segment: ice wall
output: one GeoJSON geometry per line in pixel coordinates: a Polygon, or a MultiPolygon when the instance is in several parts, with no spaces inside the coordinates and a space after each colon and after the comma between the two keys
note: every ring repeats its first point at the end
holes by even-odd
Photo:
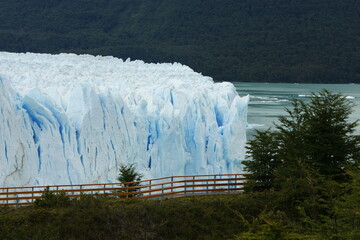
{"type": "Polygon", "coordinates": [[[202,75],[179,63],[169,64],[147,64],[141,61],[123,60],[111,57],[67,54],[54,55],[44,54],[20,54],[0,52],[0,186],[9,186],[115,182],[118,174],[119,163],[136,163],[137,170],[144,174],[144,178],[194,174],[232,173],[241,171],[240,160],[244,158],[245,134],[248,97],[239,97],[231,83],[214,83],[211,78],[202,75]]]}

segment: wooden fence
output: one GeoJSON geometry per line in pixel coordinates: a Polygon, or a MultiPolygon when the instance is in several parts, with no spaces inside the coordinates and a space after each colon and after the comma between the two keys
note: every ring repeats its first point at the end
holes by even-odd
{"type": "Polygon", "coordinates": [[[204,175],[182,176],[174,176],[134,182],[139,184],[138,186],[128,187],[122,187],[132,183],[115,183],[93,184],[71,185],[40,186],[0,188],[0,206],[5,205],[13,205],[17,206],[30,204],[41,197],[45,189],[53,193],[65,192],[68,197],[79,197],[85,194],[95,196],[111,196],[115,198],[138,198],[140,199],[180,197],[194,195],[204,195],[218,193],[234,193],[243,191],[243,183],[246,179],[246,174],[221,174],[219,175],[204,175]]]}

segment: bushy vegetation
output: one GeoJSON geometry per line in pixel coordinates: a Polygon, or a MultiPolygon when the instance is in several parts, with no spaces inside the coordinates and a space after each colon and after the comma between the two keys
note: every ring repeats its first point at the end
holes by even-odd
{"type": "Polygon", "coordinates": [[[124,200],[105,197],[90,197],[84,196],[78,199],[66,200],[67,204],[60,206],[57,201],[53,201],[54,205],[36,205],[18,208],[6,207],[0,208],[0,239],[20,239],[24,240],[31,239],[82,239],[86,240],[97,239],[132,239],[136,240],[149,239],[232,239],[240,232],[246,230],[247,226],[243,225],[244,218],[250,220],[266,209],[272,209],[277,205],[270,194],[259,194],[255,193],[247,196],[241,194],[227,196],[223,195],[204,197],[190,197],[179,199],[157,200],[124,200]]]}
{"type": "Polygon", "coordinates": [[[185,1],[171,0],[89,0],[85,1],[53,0],[46,1],[34,0],[22,1],[0,1],[0,51],[60,53],[67,52],[109,55],[124,58],[140,59],[150,62],[180,62],[219,81],[290,82],[316,82],[320,83],[359,82],[360,76],[360,27],[360,2],[352,0],[266,0],[210,0],[206,1],[200,0],[185,1]]]}
{"type": "Polygon", "coordinates": [[[358,213],[359,205],[359,174],[353,183],[348,186],[347,190],[355,186],[356,191],[349,191],[335,202],[334,217],[323,216],[323,222],[320,226],[317,221],[304,214],[299,218],[292,217],[288,212],[289,207],[284,205],[283,193],[274,191],[266,191],[232,195],[222,195],[161,200],[124,200],[105,197],[91,197],[85,195],[79,198],[70,198],[66,199],[62,196],[51,197],[52,201],[44,199],[47,204],[39,204],[20,208],[6,207],[0,208],[0,239],[7,240],[20,239],[25,240],[30,239],[34,240],[73,239],[83,240],[102,239],[132,239],[136,240],[147,239],[193,239],[270,240],[280,240],[284,239],[299,240],[358,239],[360,231],[359,224],[360,218],[358,213]],[[59,204],[59,198],[66,203],[59,204]]]}
{"type": "MultiPolygon", "coordinates": [[[[252,155],[252,159],[243,162],[246,170],[255,173],[250,176],[245,188],[249,192],[259,191],[266,192],[276,192],[278,196],[278,201],[282,203],[282,209],[277,209],[289,219],[280,223],[282,236],[277,238],[260,238],[264,239],[292,239],[292,231],[287,236],[285,226],[290,223],[296,226],[295,229],[309,234],[310,239],[358,239],[360,235],[360,213],[355,209],[360,209],[359,187],[360,169],[360,136],[353,135],[357,122],[348,122],[349,115],[352,111],[352,103],[340,94],[335,94],[323,89],[320,93],[312,93],[311,102],[307,104],[302,101],[294,99],[292,103],[293,109],[286,109],[290,117],[281,117],[275,131],[268,130],[264,132],[257,132],[254,139],[249,142],[249,151],[252,155]]],[[[268,231],[274,234],[271,229],[279,223],[266,220],[263,220],[265,230],[260,228],[255,233],[256,237],[263,236],[268,231]]]]}

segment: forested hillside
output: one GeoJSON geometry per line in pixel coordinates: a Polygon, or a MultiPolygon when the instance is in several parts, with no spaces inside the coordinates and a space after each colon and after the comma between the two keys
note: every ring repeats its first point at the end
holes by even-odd
{"type": "Polygon", "coordinates": [[[219,81],[294,82],[319,82],[324,83],[347,82],[360,83],[360,1],[355,0],[194,0],[27,0],[0,1],[0,51],[25,52],[41,52],[54,53],[67,52],[109,55],[124,58],[141,59],[147,62],[180,62],[219,81]]]}

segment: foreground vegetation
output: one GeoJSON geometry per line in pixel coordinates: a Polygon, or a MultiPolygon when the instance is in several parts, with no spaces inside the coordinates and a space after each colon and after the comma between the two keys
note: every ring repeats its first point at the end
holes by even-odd
{"type": "Polygon", "coordinates": [[[124,58],[140,59],[150,62],[179,62],[188,65],[196,71],[220,81],[287,82],[346,83],[359,83],[360,71],[358,67],[360,63],[360,2],[355,0],[293,0],[289,1],[279,0],[210,0],[206,1],[200,0],[185,1],[173,0],[88,0],[84,1],[54,0],[43,1],[37,0],[19,1],[0,1],[0,51],[56,53],[67,52],[109,55],[124,58]]]}
{"type": "MultiPolygon", "coordinates": [[[[290,117],[279,117],[279,124],[275,126],[276,130],[270,130],[263,132],[258,131],[254,139],[249,142],[249,151],[252,155],[252,160],[243,161],[246,170],[252,172],[245,186],[248,192],[267,192],[272,191],[277,193],[282,197],[278,200],[283,203],[286,209],[281,211],[290,219],[298,223],[303,232],[311,234],[313,239],[360,239],[360,136],[353,135],[358,122],[347,122],[352,111],[353,103],[340,94],[335,94],[325,90],[318,93],[312,93],[309,104],[295,98],[292,102],[292,109],[285,109],[290,117]]],[[[270,221],[266,226],[271,227],[270,221]]]]}
{"type": "Polygon", "coordinates": [[[178,199],[158,200],[118,200],[107,198],[82,197],[76,200],[70,200],[64,196],[58,196],[54,197],[48,196],[33,206],[16,208],[0,208],[0,239],[46,239],[50,240],[55,239],[144,239],[232,239],[239,233],[250,229],[247,222],[253,220],[253,216],[257,216],[267,209],[275,209],[278,203],[274,202],[271,194],[258,194],[246,195],[240,194],[238,195],[224,195],[204,197],[190,197],[178,199]]]}
{"type": "Polygon", "coordinates": [[[300,209],[295,209],[287,203],[287,194],[283,192],[269,191],[231,195],[220,195],[162,200],[121,200],[117,199],[84,196],[79,199],[70,199],[63,195],[48,195],[34,205],[20,208],[6,207],[0,208],[0,240],[28,239],[37,240],[70,239],[85,240],[100,239],[104,240],[129,239],[139,240],[144,239],[229,239],[233,240],[250,239],[286,240],[314,239],[359,239],[360,231],[359,201],[360,197],[360,177],[358,173],[352,185],[346,187],[347,193],[333,203],[335,208],[331,216],[323,216],[323,224],[317,224],[316,220],[309,217],[300,209]],[[293,211],[300,211],[295,216],[293,211]]]}

